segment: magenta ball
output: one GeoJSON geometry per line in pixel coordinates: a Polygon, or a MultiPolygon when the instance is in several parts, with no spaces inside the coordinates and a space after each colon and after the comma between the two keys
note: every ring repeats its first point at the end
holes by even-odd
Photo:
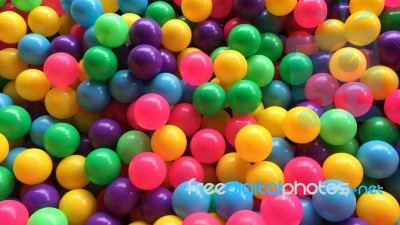
{"type": "Polygon", "coordinates": [[[4,224],[4,225],[8,224],[17,225],[26,225],[29,218],[29,214],[27,209],[26,208],[21,202],[14,200],[2,200],[4,201],[0,201],[0,224],[4,224]]]}
{"type": "Polygon", "coordinates": [[[190,136],[196,133],[199,129],[201,125],[201,116],[197,111],[193,105],[189,103],[181,103],[176,105],[171,109],[169,119],[167,123],[178,127],[184,132],[186,136],[190,136]]]}
{"type": "Polygon", "coordinates": [[[139,208],[141,214],[145,220],[154,223],[158,219],[166,215],[170,215],[174,213],[172,206],[172,192],[166,188],[162,187],[159,187],[152,190],[147,191],[142,197],[139,208]]]}
{"type": "Polygon", "coordinates": [[[240,129],[247,125],[253,124],[257,124],[257,121],[252,117],[248,115],[236,115],[238,116],[233,116],[233,117],[229,119],[225,126],[225,136],[230,145],[235,146],[235,140],[236,136],[240,129]]]}
{"type": "Polygon", "coordinates": [[[182,77],[187,83],[194,86],[198,86],[205,83],[209,81],[212,76],[213,72],[213,63],[211,59],[208,55],[204,53],[199,51],[195,51],[187,54],[182,59],[179,65],[179,70],[182,77]]]}
{"type": "Polygon", "coordinates": [[[150,79],[157,75],[161,71],[163,60],[160,51],[156,48],[150,45],[146,44],[142,44],[133,48],[128,55],[128,59],[127,63],[130,70],[135,77],[142,79],[150,79]]]}
{"type": "Polygon", "coordinates": [[[166,124],[169,118],[170,114],[170,109],[167,100],[163,97],[157,94],[150,93],[142,96],[135,102],[133,110],[134,117],[139,126],[145,129],[150,130],[155,130],[166,124]]]}
{"type": "Polygon", "coordinates": [[[266,195],[263,199],[260,207],[262,216],[266,224],[273,224],[296,225],[300,224],[303,214],[302,205],[300,200],[297,196],[293,194],[287,195],[266,195]]]}
{"type": "Polygon", "coordinates": [[[299,0],[296,5],[296,6],[294,10],[294,17],[297,23],[301,26],[305,28],[312,28],[316,27],[322,23],[325,19],[327,15],[328,11],[326,2],[323,0],[299,0]]]}
{"type": "Polygon", "coordinates": [[[228,220],[226,221],[226,225],[240,225],[244,224],[259,225],[265,225],[265,223],[262,217],[263,216],[261,216],[255,212],[250,210],[243,210],[236,212],[230,216],[228,220]]]}
{"type": "Polygon", "coordinates": [[[393,92],[387,96],[387,97],[384,103],[384,110],[386,115],[389,120],[397,124],[400,124],[400,107],[399,109],[400,101],[400,89],[393,92]]]}
{"type": "Polygon", "coordinates": [[[373,103],[373,96],[371,91],[366,85],[359,82],[348,82],[339,87],[336,92],[334,96],[334,103],[336,107],[342,109],[346,110],[351,113],[354,117],[358,117],[363,115],[367,113],[370,109],[373,103]]]}
{"type": "Polygon", "coordinates": [[[79,64],[77,60],[72,56],[67,53],[59,52],[53,54],[47,58],[44,64],[43,70],[46,76],[50,83],[56,86],[60,86],[65,87],[70,85],[74,83],[78,78],[80,72],[79,69],[79,64]]]}
{"type": "Polygon", "coordinates": [[[129,36],[131,43],[135,46],[142,44],[146,44],[151,45],[155,47],[157,47],[161,44],[162,38],[162,32],[160,27],[158,23],[152,19],[148,18],[142,18],[137,20],[132,24],[132,25],[129,31],[129,36]]]}
{"type": "Polygon", "coordinates": [[[26,207],[30,214],[42,208],[49,207],[53,207],[57,208],[59,204],[60,198],[60,196],[56,188],[51,185],[47,184],[39,184],[31,187],[26,191],[22,197],[21,201],[26,207]]]}
{"type": "Polygon", "coordinates": [[[319,73],[312,75],[306,82],[304,89],[305,95],[308,101],[315,103],[321,106],[327,106],[333,103],[333,97],[339,87],[339,84],[337,80],[331,75],[327,73],[319,73]]]}
{"type": "Polygon", "coordinates": [[[183,220],[183,225],[197,225],[201,224],[208,225],[218,225],[220,224],[217,219],[213,216],[207,213],[203,212],[198,212],[191,214],[183,220]]]}
{"type": "Polygon", "coordinates": [[[190,143],[190,147],[193,157],[202,163],[209,164],[217,162],[220,158],[224,155],[226,146],[224,137],[217,131],[213,129],[206,128],[198,131],[193,136],[190,143]]]}
{"type": "Polygon", "coordinates": [[[93,148],[109,148],[114,149],[119,139],[122,134],[122,131],[120,125],[115,120],[107,118],[103,118],[96,121],[92,124],[90,128],[88,133],[88,137],[93,148]]]}
{"type": "Polygon", "coordinates": [[[187,156],[183,156],[174,161],[169,168],[168,175],[169,180],[172,186],[176,188],[178,185],[186,181],[189,181],[190,179],[194,179],[199,182],[203,182],[204,178],[204,170],[200,162],[194,158],[192,157],[187,156]]]}
{"type": "Polygon", "coordinates": [[[118,178],[108,185],[105,191],[104,197],[104,201],[106,209],[110,212],[114,214],[119,216],[123,216],[128,214],[133,211],[138,204],[141,196],[141,191],[131,183],[129,179],[124,177],[120,177],[122,178],[118,178]]]}

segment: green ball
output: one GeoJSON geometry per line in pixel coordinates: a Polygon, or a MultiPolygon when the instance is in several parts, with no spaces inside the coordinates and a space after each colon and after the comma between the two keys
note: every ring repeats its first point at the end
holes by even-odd
{"type": "Polygon", "coordinates": [[[226,50],[229,50],[229,47],[223,46],[221,46],[213,50],[211,54],[210,55],[211,60],[214,62],[217,56],[221,53],[226,50]]]}
{"type": "Polygon", "coordinates": [[[207,82],[197,87],[193,94],[193,104],[196,109],[200,114],[208,116],[215,115],[219,113],[224,107],[226,103],[226,94],[223,88],[219,85],[215,83],[211,82],[207,82]]]}
{"type": "Polygon", "coordinates": [[[175,18],[175,12],[171,5],[165,2],[161,1],[157,1],[152,3],[146,8],[145,15],[146,18],[150,18],[156,21],[160,26],[161,27],[168,21],[175,18]]]}
{"type": "Polygon", "coordinates": [[[0,8],[3,7],[6,2],[6,0],[0,0],[0,8]]]}
{"type": "Polygon", "coordinates": [[[260,89],[257,84],[252,81],[248,80],[241,80],[234,83],[229,90],[227,96],[227,100],[230,107],[233,111],[239,114],[247,114],[253,112],[260,104],[262,100],[262,94],[260,89]]]}
{"type": "Polygon", "coordinates": [[[261,36],[261,44],[259,49],[257,53],[265,56],[269,58],[272,62],[276,62],[281,56],[283,52],[283,45],[281,40],[276,34],[272,33],[263,33],[261,36]]]}
{"type": "Polygon", "coordinates": [[[68,225],[68,220],[64,213],[60,210],[56,208],[49,207],[45,207],[38,210],[32,214],[28,220],[27,225],[45,225],[43,224],[50,225],[68,225]]]}
{"type": "Polygon", "coordinates": [[[340,109],[332,109],[327,111],[320,117],[321,125],[320,136],[323,140],[329,144],[334,145],[343,145],[345,144],[354,138],[357,132],[357,123],[354,117],[348,112],[344,110],[340,109]]]}
{"type": "Polygon", "coordinates": [[[399,30],[400,24],[400,8],[396,8],[392,9],[385,10],[380,14],[379,18],[381,23],[381,33],[391,30],[399,30]]]}
{"type": "Polygon", "coordinates": [[[354,138],[342,145],[333,145],[327,144],[329,149],[330,150],[332,154],[337,153],[346,153],[356,156],[358,150],[360,146],[356,138],[354,138]]]}
{"type": "Polygon", "coordinates": [[[114,13],[107,13],[100,16],[96,21],[94,25],[94,33],[97,40],[103,45],[110,48],[114,48],[120,46],[125,43],[128,37],[129,28],[127,24],[124,19],[120,16],[114,13]]]}
{"type": "Polygon", "coordinates": [[[244,78],[245,80],[249,80],[254,82],[260,87],[264,87],[269,84],[272,80],[274,76],[275,70],[275,68],[272,62],[268,57],[261,55],[255,55],[247,59],[247,61],[248,67],[247,72],[244,78]]]}
{"type": "Polygon", "coordinates": [[[359,135],[361,143],[365,143],[369,141],[375,140],[379,140],[384,141],[394,146],[399,138],[399,131],[396,125],[387,119],[383,117],[373,117],[364,122],[361,126],[359,130],[359,135]]]}
{"type": "Polygon", "coordinates": [[[143,132],[135,130],[133,130],[125,133],[120,137],[118,141],[116,150],[119,157],[125,164],[129,164],[134,157],[138,154],[144,152],[149,152],[151,151],[150,140],[149,136],[143,132]]]}
{"type": "Polygon", "coordinates": [[[72,154],[78,149],[80,142],[80,136],[78,130],[73,126],[67,123],[57,123],[50,126],[46,131],[44,135],[43,144],[44,142],[44,147],[49,154],[53,156],[63,158],[72,154]]]}
{"type": "Polygon", "coordinates": [[[84,170],[86,175],[91,182],[98,185],[106,185],[110,183],[117,178],[120,172],[121,168],[121,163],[117,153],[107,148],[99,148],[92,151],[87,157],[85,161],[84,170]]]}
{"type": "Polygon", "coordinates": [[[11,0],[12,4],[18,9],[25,12],[29,12],[33,9],[41,5],[42,4],[42,0],[11,0]]]}
{"type": "Polygon", "coordinates": [[[279,71],[282,79],[287,83],[291,85],[300,85],[305,83],[312,74],[313,70],[313,66],[312,62],[308,56],[302,53],[295,52],[293,53],[287,54],[281,61],[279,68],[279,71]]]}
{"type": "Polygon", "coordinates": [[[108,48],[101,46],[94,46],[87,50],[83,57],[83,67],[86,72],[90,78],[94,80],[103,81],[109,79],[116,73],[118,64],[117,58],[113,52],[108,48]]]}
{"type": "Polygon", "coordinates": [[[0,167],[0,201],[6,199],[12,192],[13,191],[15,182],[13,174],[10,170],[5,167],[1,166],[0,167]]]}
{"type": "Polygon", "coordinates": [[[11,140],[19,138],[27,134],[30,128],[31,124],[31,118],[28,112],[23,108],[19,106],[13,105],[9,105],[0,109],[0,133],[4,135],[7,139],[11,140]]]}
{"type": "Polygon", "coordinates": [[[228,37],[228,47],[233,50],[235,50],[239,52],[244,56],[247,58],[255,54],[259,51],[261,43],[261,36],[258,30],[253,26],[249,24],[240,24],[232,29],[228,37]]]}

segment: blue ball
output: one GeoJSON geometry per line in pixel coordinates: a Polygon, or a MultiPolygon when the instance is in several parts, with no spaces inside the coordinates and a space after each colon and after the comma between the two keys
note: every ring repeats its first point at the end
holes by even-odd
{"type": "Polygon", "coordinates": [[[262,95],[262,101],[265,107],[275,106],[279,106],[287,109],[290,105],[292,101],[292,95],[290,87],[285,83],[281,81],[277,80],[274,80],[266,86],[262,88],[261,87],[262,95]]]}
{"type": "Polygon", "coordinates": [[[13,171],[13,164],[16,157],[22,152],[28,148],[22,147],[18,147],[10,150],[5,160],[1,163],[0,162],[0,166],[4,166],[5,167],[11,171],[13,171]]]}
{"type": "Polygon", "coordinates": [[[356,198],[354,193],[352,189],[347,184],[337,180],[324,180],[318,190],[312,198],[312,201],[314,208],[319,215],[326,220],[333,222],[337,222],[342,221],[350,217],[353,213],[356,207],[356,198]]]}
{"type": "Polygon", "coordinates": [[[70,5],[71,14],[72,18],[79,24],[85,27],[89,27],[95,24],[95,22],[99,16],[100,17],[103,13],[103,7],[100,1],[98,0],[73,0],[71,6],[70,5]]]}
{"type": "Polygon", "coordinates": [[[278,137],[274,137],[272,138],[273,142],[273,145],[272,150],[270,154],[267,159],[267,160],[272,162],[279,166],[282,170],[283,170],[288,161],[290,161],[294,156],[294,152],[290,144],[284,139],[278,137]]]}
{"type": "Polygon", "coordinates": [[[35,144],[39,147],[44,147],[43,139],[45,133],[49,127],[59,122],[57,119],[49,115],[44,115],[37,118],[32,122],[30,130],[30,137],[34,144],[35,144]]]}
{"type": "Polygon", "coordinates": [[[390,176],[384,180],[384,186],[386,191],[390,193],[393,197],[395,197],[398,202],[400,202],[400,168],[398,168],[397,171],[390,176]]]}
{"type": "Polygon", "coordinates": [[[135,100],[140,97],[143,93],[143,82],[142,80],[135,77],[127,70],[121,70],[116,73],[110,80],[109,85],[110,92],[113,98],[122,103],[129,103],[135,100]]]}
{"type": "Polygon", "coordinates": [[[80,106],[84,109],[91,112],[95,112],[103,110],[108,104],[109,103],[111,99],[111,95],[108,88],[107,84],[104,83],[100,81],[92,80],[87,80],[85,81],[84,81],[78,86],[77,91],[77,99],[80,106]]]}
{"type": "Polygon", "coordinates": [[[198,212],[208,212],[210,207],[211,198],[209,194],[204,191],[203,184],[193,180],[187,181],[180,184],[174,191],[172,197],[172,206],[176,214],[181,218],[185,218],[191,214],[198,212]]]}
{"type": "Polygon", "coordinates": [[[120,9],[123,13],[134,13],[140,16],[143,16],[148,5],[148,0],[118,0],[118,4],[120,9]]]}
{"type": "Polygon", "coordinates": [[[69,15],[71,15],[71,5],[73,0],[61,0],[61,6],[64,12],[68,14],[69,15]]]}
{"type": "Polygon", "coordinates": [[[94,30],[94,26],[91,26],[85,31],[83,39],[84,43],[86,49],[88,49],[95,46],[101,46],[100,42],[99,42],[95,36],[94,30]]]}
{"type": "Polygon", "coordinates": [[[42,65],[50,54],[51,54],[51,44],[47,38],[39,34],[32,33],[26,35],[22,38],[21,39],[18,44],[18,49],[19,55],[23,61],[29,64],[34,65],[42,65]]]}
{"type": "Polygon", "coordinates": [[[166,99],[170,106],[172,106],[178,103],[182,96],[182,87],[180,81],[174,74],[168,73],[160,73],[150,81],[149,88],[150,92],[158,94],[162,96],[166,99]]]}
{"type": "Polygon", "coordinates": [[[320,53],[312,55],[310,58],[312,62],[313,66],[313,74],[320,73],[330,73],[329,67],[329,63],[331,55],[331,53],[327,52],[320,52],[320,53]]]}
{"type": "Polygon", "coordinates": [[[253,206],[253,196],[252,192],[248,190],[246,185],[236,181],[225,183],[224,192],[225,193],[221,194],[215,193],[214,199],[214,203],[216,211],[221,217],[226,220],[233,214],[238,211],[243,210],[252,210],[253,206]]]}
{"type": "Polygon", "coordinates": [[[389,144],[383,141],[377,140],[373,140],[375,141],[370,141],[363,144],[359,149],[357,153],[357,158],[363,166],[364,174],[372,178],[379,179],[383,179],[388,177],[395,172],[399,165],[399,156],[394,148],[389,144]]]}
{"type": "Polygon", "coordinates": [[[14,102],[11,97],[10,97],[7,95],[3,93],[0,93],[0,108],[3,108],[4,106],[13,105],[14,103],[14,102]]]}
{"type": "Polygon", "coordinates": [[[180,103],[192,103],[192,98],[193,94],[196,89],[196,86],[193,86],[187,83],[186,81],[182,80],[181,79],[182,95],[182,96],[180,100],[180,103]]]}
{"type": "Polygon", "coordinates": [[[300,197],[299,197],[302,204],[303,213],[303,217],[301,221],[300,225],[320,225],[321,223],[321,218],[315,210],[311,198],[303,196],[302,196],[300,197]]]}

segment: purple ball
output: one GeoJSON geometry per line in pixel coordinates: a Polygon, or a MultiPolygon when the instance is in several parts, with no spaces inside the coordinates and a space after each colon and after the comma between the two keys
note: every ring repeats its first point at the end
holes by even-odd
{"type": "Polygon", "coordinates": [[[80,136],[80,143],[78,149],[75,153],[76,154],[84,156],[87,156],[93,149],[93,147],[91,146],[89,138],[86,135],[82,134],[80,136]]]}
{"type": "Polygon", "coordinates": [[[91,216],[89,218],[86,223],[86,225],[121,225],[121,222],[116,218],[110,214],[106,212],[102,211],[98,212],[97,212],[91,216]]]}
{"type": "Polygon", "coordinates": [[[161,71],[159,72],[173,73],[173,75],[176,71],[176,63],[177,65],[176,59],[173,53],[163,48],[159,49],[159,50],[161,54],[163,62],[162,63],[161,71]]]}
{"type": "Polygon", "coordinates": [[[388,66],[395,66],[400,65],[400,31],[394,30],[390,30],[392,31],[387,31],[383,33],[379,36],[377,41],[378,43],[378,47],[376,50],[379,54],[380,63],[383,65],[388,66]]]}
{"type": "Polygon", "coordinates": [[[28,112],[30,116],[32,121],[33,121],[39,117],[45,115],[49,114],[48,113],[43,103],[39,101],[25,101],[19,104],[19,105],[23,108],[28,112]]]}
{"type": "Polygon", "coordinates": [[[147,80],[152,78],[160,73],[163,62],[163,59],[159,50],[152,46],[147,44],[139,45],[132,49],[128,56],[128,66],[133,75],[138,78],[147,80]]]}
{"type": "Polygon", "coordinates": [[[115,148],[117,143],[119,139],[122,134],[122,131],[120,125],[115,120],[107,118],[103,118],[96,121],[92,124],[90,128],[88,133],[88,137],[90,141],[91,146],[94,148],[101,148],[101,147],[113,149],[115,148]]]}
{"type": "Polygon", "coordinates": [[[307,107],[311,109],[315,112],[316,112],[319,117],[324,113],[324,109],[319,105],[315,103],[311,102],[310,102],[306,101],[308,102],[303,102],[298,105],[298,106],[302,106],[307,107]]]}
{"type": "Polygon", "coordinates": [[[355,217],[351,217],[349,218],[344,221],[338,223],[338,225],[368,225],[368,223],[361,219],[355,217]]]}
{"type": "Polygon", "coordinates": [[[218,23],[215,22],[210,20],[206,20],[196,25],[194,30],[193,33],[193,37],[192,39],[195,46],[203,51],[207,53],[209,53],[219,46],[222,42],[223,40],[223,31],[221,27],[218,23]]]}
{"type": "Polygon", "coordinates": [[[42,208],[48,207],[52,207],[57,208],[60,200],[60,196],[56,188],[48,184],[39,184],[31,187],[25,192],[21,200],[21,202],[25,205],[29,212],[31,214],[36,211],[42,208]]]}
{"type": "Polygon", "coordinates": [[[313,66],[313,74],[320,73],[330,73],[329,66],[329,61],[331,57],[331,54],[328,52],[320,52],[320,53],[313,55],[310,58],[312,62],[313,66]]]}
{"type": "Polygon", "coordinates": [[[121,70],[128,69],[128,65],[127,60],[130,52],[133,48],[133,45],[130,43],[126,43],[116,48],[113,48],[112,50],[117,58],[118,62],[118,70],[121,70]]]}
{"type": "Polygon", "coordinates": [[[70,54],[72,56],[78,61],[82,58],[83,54],[82,48],[80,43],[79,42],[75,37],[68,35],[61,35],[57,37],[51,42],[51,47],[52,53],[62,52],[70,54]]]}
{"type": "Polygon", "coordinates": [[[309,143],[303,144],[298,144],[295,151],[295,155],[296,157],[300,156],[304,156],[312,158],[322,166],[326,158],[330,156],[331,153],[330,153],[329,149],[323,141],[319,138],[316,139],[309,143]]]}
{"type": "Polygon", "coordinates": [[[329,8],[327,18],[330,19],[336,19],[344,22],[350,15],[349,5],[347,2],[343,2],[341,1],[340,3],[332,4],[329,8]]]}
{"type": "Polygon", "coordinates": [[[104,197],[104,201],[106,209],[110,212],[114,214],[119,216],[123,216],[128,214],[133,211],[139,202],[141,194],[140,190],[134,186],[132,184],[128,178],[123,177],[115,180],[107,186],[104,197]]]}
{"type": "Polygon", "coordinates": [[[162,31],[158,23],[152,19],[148,18],[141,18],[134,22],[131,27],[129,31],[129,36],[131,43],[135,46],[142,44],[146,44],[151,45],[155,47],[157,47],[161,44],[162,38],[162,31]]]}
{"type": "Polygon", "coordinates": [[[140,210],[141,214],[145,220],[154,223],[158,219],[166,215],[173,214],[174,212],[172,206],[172,192],[167,189],[163,187],[159,187],[149,191],[147,191],[144,195],[140,203],[140,210]]]}
{"type": "Polygon", "coordinates": [[[257,17],[265,8],[265,0],[234,0],[234,4],[233,10],[239,18],[246,20],[251,20],[257,17]]]}

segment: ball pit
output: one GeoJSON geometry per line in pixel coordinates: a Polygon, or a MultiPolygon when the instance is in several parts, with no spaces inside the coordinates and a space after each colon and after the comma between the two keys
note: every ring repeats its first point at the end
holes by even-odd
{"type": "Polygon", "coordinates": [[[400,225],[400,162],[400,108],[399,76],[400,72],[400,5],[398,0],[85,0],[0,0],[0,167],[0,224],[31,225],[148,225],[192,225],[196,224],[227,225],[255,224],[262,225],[400,225]]]}

